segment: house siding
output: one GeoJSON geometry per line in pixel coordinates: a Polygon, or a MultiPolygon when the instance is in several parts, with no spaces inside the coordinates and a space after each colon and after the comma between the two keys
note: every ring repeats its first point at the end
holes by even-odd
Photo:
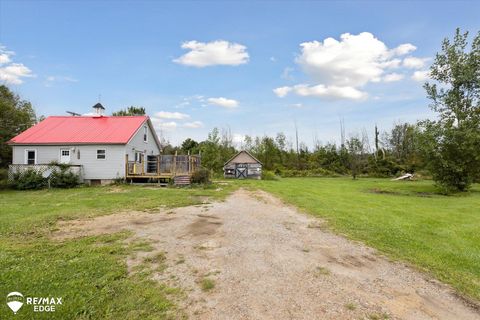
{"type": "Polygon", "coordinates": [[[142,152],[145,158],[149,155],[156,155],[160,154],[160,149],[156,142],[154,137],[155,131],[154,133],[146,121],[137,131],[127,144],[125,149],[128,156],[129,161],[133,161],[135,158],[135,152],[142,152]],[[143,137],[144,124],[147,126],[147,136],[148,134],[147,142],[144,142],[143,137]]]}
{"type": "Polygon", "coordinates": [[[71,153],[71,159],[70,164],[83,166],[83,178],[87,180],[96,179],[108,180],[118,178],[123,178],[125,175],[125,145],[64,145],[60,146],[30,145],[13,145],[13,158],[12,164],[25,164],[25,150],[35,149],[37,152],[37,164],[48,164],[53,161],[60,162],[60,150],[65,148],[74,149],[71,153]],[[106,160],[101,160],[96,158],[97,153],[97,149],[106,149],[106,160]],[[78,159],[78,152],[80,152],[80,159],[78,159]]]}

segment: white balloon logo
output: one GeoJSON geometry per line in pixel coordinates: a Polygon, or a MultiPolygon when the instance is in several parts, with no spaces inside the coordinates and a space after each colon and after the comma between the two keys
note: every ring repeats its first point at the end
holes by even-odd
{"type": "Polygon", "coordinates": [[[16,314],[18,310],[22,307],[24,299],[23,295],[21,293],[17,292],[12,292],[7,295],[7,300],[6,298],[7,304],[14,313],[15,314],[16,314]]]}

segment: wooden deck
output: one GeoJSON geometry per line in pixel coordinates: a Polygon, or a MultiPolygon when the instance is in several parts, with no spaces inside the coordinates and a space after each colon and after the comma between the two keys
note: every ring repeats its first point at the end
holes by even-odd
{"type": "Polygon", "coordinates": [[[150,155],[145,158],[142,155],[140,161],[130,161],[127,154],[125,158],[125,175],[126,179],[165,179],[167,180],[182,176],[191,176],[201,165],[200,155],[150,155]]]}

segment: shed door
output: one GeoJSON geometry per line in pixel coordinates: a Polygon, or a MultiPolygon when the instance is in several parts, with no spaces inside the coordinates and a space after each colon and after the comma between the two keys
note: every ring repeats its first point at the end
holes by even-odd
{"type": "Polygon", "coordinates": [[[70,163],[71,156],[71,152],[70,149],[60,149],[60,163],[66,163],[64,164],[70,163]]]}
{"type": "Polygon", "coordinates": [[[241,179],[247,178],[247,171],[248,173],[247,166],[249,165],[245,164],[237,164],[236,168],[236,172],[235,173],[236,178],[241,179]]]}

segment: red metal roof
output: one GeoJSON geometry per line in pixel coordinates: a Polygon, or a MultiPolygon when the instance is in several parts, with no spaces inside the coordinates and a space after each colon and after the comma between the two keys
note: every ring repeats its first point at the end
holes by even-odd
{"type": "Polygon", "coordinates": [[[118,116],[113,117],[107,116],[51,116],[13,138],[8,142],[11,144],[126,144],[138,129],[148,118],[147,116],[118,116]]]}

